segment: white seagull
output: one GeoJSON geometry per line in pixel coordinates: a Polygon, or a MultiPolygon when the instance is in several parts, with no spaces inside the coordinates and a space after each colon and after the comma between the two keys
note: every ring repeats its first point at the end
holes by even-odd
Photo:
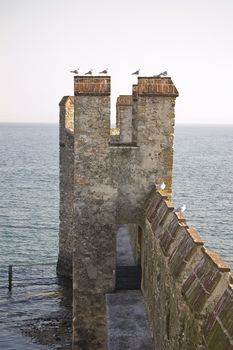
{"type": "Polygon", "coordinates": [[[174,212],[177,213],[182,213],[186,210],[186,206],[187,205],[183,204],[182,205],[175,209],[174,212]]]}
{"type": "Polygon", "coordinates": [[[156,189],[159,190],[164,190],[166,186],[163,180],[162,183],[158,184],[156,184],[156,189]]]}
{"type": "Polygon", "coordinates": [[[165,71],[160,73],[157,75],[152,76],[155,77],[159,77],[157,78],[161,77],[164,77],[168,75],[168,73],[169,72],[165,71]]]}

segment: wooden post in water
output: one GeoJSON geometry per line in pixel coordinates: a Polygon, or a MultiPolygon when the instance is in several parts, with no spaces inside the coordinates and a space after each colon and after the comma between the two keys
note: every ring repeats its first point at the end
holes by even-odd
{"type": "Polygon", "coordinates": [[[12,289],[12,277],[13,273],[12,269],[12,265],[9,265],[8,274],[8,288],[10,292],[12,289]]]}

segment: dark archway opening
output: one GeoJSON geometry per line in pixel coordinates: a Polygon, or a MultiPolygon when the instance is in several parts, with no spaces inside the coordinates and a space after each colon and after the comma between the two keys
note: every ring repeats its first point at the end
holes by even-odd
{"type": "Polygon", "coordinates": [[[117,233],[117,252],[116,275],[116,290],[136,290],[141,289],[141,266],[134,258],[133,250],[130,242],[128,230],[128,225],[121,225],[117,233]]]}

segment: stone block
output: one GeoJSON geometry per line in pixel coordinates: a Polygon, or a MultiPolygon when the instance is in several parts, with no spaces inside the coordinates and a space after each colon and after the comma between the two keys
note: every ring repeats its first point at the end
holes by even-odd
{"type": "Polygon", "coordinates": [[[162,234],[160,240],[160,245],[165,255],[167,255],[171,244],[175,239],[178,229],[182,226],[175,215],[173,215],[173,217],[171,221],[162,234]]]}
{"type": "Polygon", "coordinates": [[[188,226],[186,222],[186,218],[184,214],[185,213],[180,212],[176,212],[175,214],[179,222],[183,224],[181,225],[188,226]]]}
{"type": "Polygon", "coordinates": [[[226,272],[230,271],[229,266],[221,260],[221,259],[216,253],[208,251],[202,247],[203,251],[203,257],[199,263],[195,267],[193,271],[184,282],[182,287],[182,291],[190,307],[197,313],[201,312],[207,300],[216,287],[222,276],[222,272],[226,272]]]}
{"type": "Polygon", "coordinates": [[[165,220],[166,216],[168,213],[173,211],[174,209],[172,203],[166,200],[163,200],[159,205],[157,208],[156,212],[151,221],[151,224],[153,232],[155,233],[157,226],[163,224],[161,223],[165,220]]]}
{"type": "Polygon", "coordinates": [[[207,344],[209,349],[225,349],[229,350],[233,349],[233,320],[232,316],[233,312],[233,285],[229,285],[227,289],[226,289],[216,305],[213,311],[210,315],[205,325],[205,336],[207,344]]]}
{"type": "Polygon", "coordinates": [[[162,200],[162,197],[159,195],[158,195],[154,198],[153,198],[149,205],[148,209],[147,210],[147,217],[149,221],[150,223],[155,216],[157,211],[157,209],[160,204],[162,200]]]}
{"type": "Polygon", "coordinates": [[[197,246],[200,245],[202,246],[204,244],[199,235],[197,231],[193,228],[183,228],[183,230],[184,234],[182,239],[177,246],[176,246],[169,259],[169,262],[170,268],[174,276],[178,276],[185,266],[190,259],[192,255],[196,250],[197,246]]]}

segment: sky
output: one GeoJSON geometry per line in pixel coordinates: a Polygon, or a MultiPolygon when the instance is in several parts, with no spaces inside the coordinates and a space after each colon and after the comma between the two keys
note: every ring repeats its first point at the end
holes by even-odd
{"type": "Polygon", "coordinates": [[[233,124],[233,111],[232,107],[233,91],[233,0],[225,0],[88,0],[0,0],[0,122],[21,122],[58,123],[58,104],[63,95],[73,95],[73,77],[70,70],[79,68],[81,74],[92,68],[95,74],[107,67],[112,78],[112,120],[114,121],[116,97],[120,94],[130,94],[132,85],[138,80],[130,74],[139,68],[142,76],[149,76],[167,70],[180,93],[176,105],[176,123],[233,124]]]}

